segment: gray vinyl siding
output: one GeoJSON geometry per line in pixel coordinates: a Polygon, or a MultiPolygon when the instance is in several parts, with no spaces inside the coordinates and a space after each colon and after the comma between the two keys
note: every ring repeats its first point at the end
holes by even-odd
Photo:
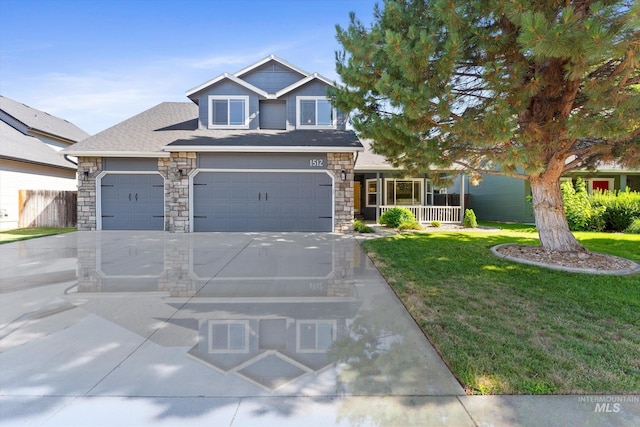
{"type": "Polygon", "coordinates": [[[154,158],[103,158],[103,170],[108,171],[158,171],[158,159],[154,158]]]}
{"type": "Polygon", "coordinates": [[[327,166],[327,157],[326,153],[198,153],[198,168],[203,169],[285,169],[308,170],[326,170],[327,166]]]}
{"type": "Polygon", "coordinates": [[[467,190],[470,195],[470,206],[474,211],[478,219],[485,220],[493,220],[497,221],[530,223],[534,222],[533,212],[531,202],[526,199],[530,194],[530,187],[528,182],[519,179],[507,177],[485,175],[478,186],[468,186],[467,190]]]}
{"type": "Polygon", "coordinates": [[[240,76],[241,79],[269,93],[273,94],[284,88],[289,86],[305,77],[302,75],[289,69],[274,61],[270,61],[257,69],[253,70],[248,74],[240,76]]]}
{"type": "Polygon", "coordinates": [[[213,95],[244,96],[249,96],[249,114],[250,120],[249,129],[258,129],[259,127],[258,113],[259,109],[259,98],[257,94],[233,82],[227,80],[219,83],[208,90],[200,94],[198,99],[199,111],[199,125],[201,129],[208,129],[209,111],[210,106],[208,96],[213,95]]]}
{"type": "MultiPolygon", "coordinates": [[[[296,98],[299,96],[327,96],[329,87],[325,83],[315,80],[293,91],[286,97],[287,105],[287,118],[288,126],[295,128],[296,126],[296,115],[297,103],[296,98]]],[[[337,113],[337,130],[345,130],[346,120],[346,116],[343,112],[339,111],[337,113]]]]}

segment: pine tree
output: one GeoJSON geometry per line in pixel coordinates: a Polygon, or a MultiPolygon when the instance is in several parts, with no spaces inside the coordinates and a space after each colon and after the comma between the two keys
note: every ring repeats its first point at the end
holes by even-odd
{"type": "Polygon", "coordinates": [[[564,252],[584,250],[569,231],[563,208],[559,177],[576,168],[593,168],[600,161],[616,161],[631,168],[640,164],[640,2],[631,0],[604,1],[586,0],[385,0],[382,7],[376,6],[373,23],[366,27],[352,14],[348,28],[337,27],[337,37],[343,48],[336,56],[337,70],[344,84],[335,91],[334,103],[342,110],[351,112],[353,126],[363,137],[373,139],[373,150],[410,172],[461,165],[477,180],[482,174],[506,175],[530,181],[534,213],[542,247],[564,252]]]}

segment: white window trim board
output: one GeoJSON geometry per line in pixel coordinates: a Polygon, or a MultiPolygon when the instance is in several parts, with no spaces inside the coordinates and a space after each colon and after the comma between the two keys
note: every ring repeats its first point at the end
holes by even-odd
{"type": "Polygon", "coordinates": [[[316,124],[317,122],[317,101],[319,100],[330,101],[326,96],[297,96],[296,99],[296,129],[337,129],[337,109],[333,106],[331,106],[332,110],[332,125],[307,125],[301,124],[301,101],[310,100],[316,101],[316,124]]]}
{"type": "Polygon", "coordinates": [[[222,95],[208,95],[208,129],[249,129],[249,124],[250,120],[249,113],[249,96],[243,95],[238,96],[222,95]],[[225,125],[213,125],[213,100],[226,100],[228,105],[227,114],[227,123],[229,123],[230,117],[229,101],[234,100],[242,100],[244,103],[244,125],[233,125],[229,124],[225,125]]]}

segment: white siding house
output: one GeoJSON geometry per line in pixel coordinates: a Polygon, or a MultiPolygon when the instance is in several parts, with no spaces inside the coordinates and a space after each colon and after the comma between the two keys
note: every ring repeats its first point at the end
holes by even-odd
{"type": "Polygon", "coordinates": [[[18,228],[20,211],[25,201],[20,199],[20,190],[76,191],[76,165],[65,159],[59,151],[80,140],[86,138],[88,134],[69,122],[0,95],[0,230],[18,228]]]}

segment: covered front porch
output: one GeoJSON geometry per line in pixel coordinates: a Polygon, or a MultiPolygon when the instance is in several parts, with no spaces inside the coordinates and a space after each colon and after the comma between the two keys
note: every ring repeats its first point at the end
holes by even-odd
{"type": "Polygon", "coordinates": [[[405,177],[398,177],[397,173],[381,172],[366,172],[354,175],[354,214],[356,218],[377,222],[382,214],[392,208],[397,207],[407,208],[413,213],[417,221],[423,224],[429,224],[434,221],[454,224],[463,222],[465,207],[469,201],[460,195],[464,193],[464,182],[463,175],[459,174],[460,185],[459,183],[460,194],[449,194],[445,187],[436,188],[432,180],[425,176],[405,177]]]}

